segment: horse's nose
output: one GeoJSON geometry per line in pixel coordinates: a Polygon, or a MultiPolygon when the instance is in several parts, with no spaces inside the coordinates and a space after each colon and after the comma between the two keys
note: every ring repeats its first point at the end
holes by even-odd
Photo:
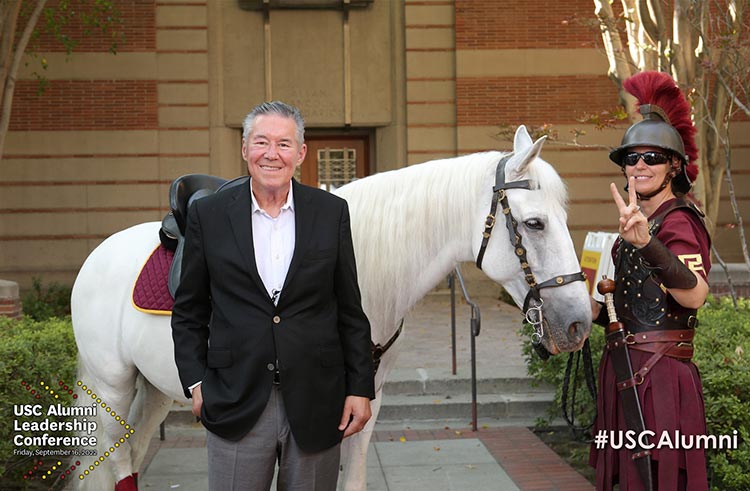
{"type": "Polygon", "coordinates": [[[569,339],[576,344],[578,344],[582,342],[584,338],[585,334],[583,326],[584,326],[582,322],[573,322],[568,328],[569,339]]]}

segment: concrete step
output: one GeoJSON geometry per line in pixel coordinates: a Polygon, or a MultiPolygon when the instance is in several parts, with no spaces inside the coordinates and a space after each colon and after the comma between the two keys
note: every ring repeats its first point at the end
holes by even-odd
{"type": "MultiPolygon", "coordinates": [[[[378,425],[413,425],[418,422],[443,421],[460,421],[465,424],[471,420],[471,394],[465,394],[450,396],[428,395],[393,395],[385,394],[378,418],[378,425]]],[[[547,417],[547,410],[553,402],[554,393],[540,392],[477,395],[477,412],[478,418],[506,424],[526,426],[533,425],[537,417],[547,417]]],[[[174,425],[181,426],[193,424],[196,420],[188,406],[175,403],[165,422],[167,428],[174,425]]]]}
{"type": "MultiPolygon", "coordinates": [[[[383,401],[378,419],[385,424],[438,420],[456,420],[469,421],[471,417],[471,385],[469,379],[461,378],[387,380],[383,390],[383,401]]],[[[477,384],[477,412],[479,418],[485,418],[512,424],[514,419],[519,425],[531,425],[537,417],[547,417],[547,411],[554,398],[554,386],[536,386],[527,378],[517,378],[496,378],[478,379],[477,384]]],[[[175,403],[167,419],[167,424],[188,424],[196,421],[190,411],[190,406],[175,403]]]]}
{"type": "MultiPolygon", "coordinates": [[[[471,393],[471,380],[464,378],[429,378],[425,376],[419,379],[398,379],[398,377],[390,377],[384,384],[384,393],[390,395],[434,395],[453,396],[471,393]]],[[[548,386],[539,386],[533,383],[532,379],[521,377],[512,378],[477,378],[477,394],[537,393],[554,393],[554,387],[548,386]]],[[[417,369],[417,373],[421,371],[426,374],[425,370],[417,369]]]]}
{"type": "MultiPolygon", "coordinates": [[[[428,420],[463,419],[467,421],[471,419],[471,396],[467,394],[443,397],[432,395],[407,396],[401,395],[392,396],[385,393],[378,420],[382,422],[428,420]]],[[[537,392],[535,393],[482,394],[477,395],[477,414],[479,418],[487,418],[500,419],[517,418],[532,422],[536,417],[545,416],[548,408],[553,401],[554,393],[537,392]]]]}
{"type": "MultiPolygon", "coordinates": [[[[394,369],[386,381],[383,390],[383,402],[378,420],[386,422],[461,419],[469,420],[471,416],[471,381],[464,370],[457,377],[446,371],[428,370],[419,368],[415,370],[394,369]]],[[[554,398],[555,387],[547,385],[539,385],[527,376],[516,374],[518,376],[498,377],[485,377],[477,379],[477,410],[479,418],[492,418],[496,420],[509,420],[515,418],[523,420],[523,424],[532,424],[537,417],[545,416],[548,409],[554,398]]]]}

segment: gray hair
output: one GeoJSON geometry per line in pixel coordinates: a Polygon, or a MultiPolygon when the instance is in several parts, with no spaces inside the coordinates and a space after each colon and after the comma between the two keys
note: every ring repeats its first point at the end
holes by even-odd
{"type": "Polygon", "coordinates": [[[268,114],[273,114],[294,120],[296,127],[296,138],[299,145],[304,144],[304,120],[298,108],[277,100],[278,101],[264,102],[255,106],[245,118],[243,122],[243,139],[247,140],[248,137],[252,131],[255,120],[258,116],[268,114]]]}

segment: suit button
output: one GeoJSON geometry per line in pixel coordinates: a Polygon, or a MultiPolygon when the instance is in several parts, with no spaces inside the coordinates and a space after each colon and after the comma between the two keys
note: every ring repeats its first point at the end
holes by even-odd
{"type": "Polygon", "coordinates": [[[275,369],[275,365],[272,363],[268,363],[267,365],[267,369],[270,371],[274,371],[275,369]]]}
{"type": "Polygon", "coordinates": [[[274,324],[279,324],[281,319],[280,318],[278,315],[276,316],[274,316],[272,320],[274,324]]]}

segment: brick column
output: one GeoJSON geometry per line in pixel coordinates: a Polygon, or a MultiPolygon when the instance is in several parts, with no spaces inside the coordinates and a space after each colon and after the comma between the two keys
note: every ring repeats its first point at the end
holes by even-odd
{"type": "Polygon", "coordinates": [[[20,318],[22,315],[22,307],[19,292],[19,287],[17,283],[10,281],[0,279],[0,316],[15,318],[20,318]]]}

